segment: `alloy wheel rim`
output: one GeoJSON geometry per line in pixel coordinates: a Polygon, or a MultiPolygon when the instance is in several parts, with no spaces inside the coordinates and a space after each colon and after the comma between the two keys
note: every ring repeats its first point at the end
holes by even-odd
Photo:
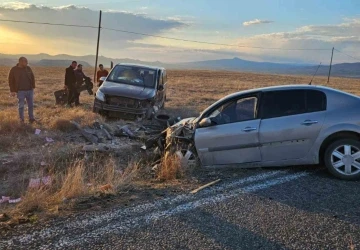
{"type": "Polygon", "coordinates": [[[342,145],[338,147],[334,150],[333,151],[331,155],[331,163],[334,169],[338,172],[343,175],[349,175],[347,176],[354,175],[360,173],[360,149],[352,145],[342,145]]]}

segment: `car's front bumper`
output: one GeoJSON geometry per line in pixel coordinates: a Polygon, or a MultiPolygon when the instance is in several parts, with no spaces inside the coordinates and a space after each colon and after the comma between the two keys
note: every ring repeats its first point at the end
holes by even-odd
{"type": "Polygon", "coordinates": [[[146,108],[133,108],[121,106],[114,105],[110,105],[103,102],[95,98],[94,102],[93,111],[97,113],[98,113],[101,111],[107,111],[123,113],[131,114],[136,115],[144,115],[147,113],[148,109],[146,108]]]}

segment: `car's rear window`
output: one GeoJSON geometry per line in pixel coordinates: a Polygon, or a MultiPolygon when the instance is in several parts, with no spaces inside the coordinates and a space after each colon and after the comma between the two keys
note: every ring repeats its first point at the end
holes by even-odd
{"type": "Polygon", "coordinates": [[[265,92],[262,97],[261,111],[261,115],[262,119],[264,119],[294,115],[306,113],[315,112],[326,110],[326,96],[323,92],[316,90],[303,90],[283,90],[277,91],[265,92]]]}
{"type": "Polygon", "coordinates": [[[316,112],[326,110],[326,95],[322,91],[314,90],[307,90],[306,93],[306,98],[307,112],[316,112]]]}

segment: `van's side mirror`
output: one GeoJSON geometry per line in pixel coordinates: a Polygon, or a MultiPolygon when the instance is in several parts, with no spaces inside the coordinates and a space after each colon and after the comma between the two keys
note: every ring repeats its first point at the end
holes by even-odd
{"type": "Polygon", "coordinates": [[[100,81],[104,82],[106,79],[106,77],[104,76],[102,77],[100,77],[100,81]]]}
{"type": "Polygon", "coordinates": [[[212,123],[210,118],[203,118],[200,122],[200,124],[199,122],[200,127],[209,127],[212,123]]]}
{"type": "Polygon", "coordinates": [[[163,91],[164,89],[164,87],[161,83],[158,87],[159,92],[160,91],[163,91]]]}

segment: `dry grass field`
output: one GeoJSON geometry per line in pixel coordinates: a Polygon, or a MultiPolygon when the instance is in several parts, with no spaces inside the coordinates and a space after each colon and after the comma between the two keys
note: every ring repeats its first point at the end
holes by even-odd
{"type": "MultiPolygon", "coordinates": [[[[84,92],[80,96],[81,107],[68,109],[63,107],[56,106],[53,92],[62,88],[64,84],[65,68],[50,68],[37,67],[33,68],[36,79],[35,100],[35,117],[39,120],[38,124],[28,125],[20,125],[17,112],[17,98],[9,98],[9,90],[7,78],[10,67],[0,67],[0,195],[6,195],[16,197],[21,195],[25,199],[16,207],[23,211],[25,207],[36,207],[46,210],[51,202],[60,203],[62,197],[72,197],[86,194],[86,184],[83,179],[84,173],[98,185],[111,183],[114,187],[120,184],[116,177],[117,159],[104,159],[100,157],[94,157],[91,170],[87,169],[89,165],[80,159],[77,153],[78,148],[76,143],[70,143],[62,139],[71,132],[70,120],[75,120],[84,126],[91,124],[97,120],[103,121],[102,117],[92,113],[92,107],[93,97],[84,92]],[[39,189],[36,193],[27,191],[28,180],[32,177],[47,174],[54,169],[62,173],[57,182],[57,189],[52,191],[39,189]],[[45,136],[53,138],[56,142],[49,146],[44,144],[45,136]],[[34,134],[36,127],[42,131],[40,137],[34,134]],[[40,166],[43,161],[47,162],[52,168],[40,166]],[[107,169],[100,175],[98,169],[107,169]],[[6,159],[10,159],[5,165],[6,159]]],[[[175,116],[187,117],[197,115],[202,110],[220,98],[231,93],[252,88],[288,84],[307,84],[312,76],[271,75],[223,71],[183,71],[169,70],[168,75],[168,100],[165,111],[175,116]]],[[[360,80],[341,78],[331,78],[329,86],[360,95],[359,85],[360,80]]],[[[327,77],[315,77],[313,84],[326,85],[327,77]]],[[[126,164],[131,160],[132,152],[127,152],[128,157],[120,164],[126,164]]],[[[93,73],[93,69],[86,69],[85,73],[90,77],[93,73]]],[[[133,169],[126,171],[131,176],[133,169]]]]}

